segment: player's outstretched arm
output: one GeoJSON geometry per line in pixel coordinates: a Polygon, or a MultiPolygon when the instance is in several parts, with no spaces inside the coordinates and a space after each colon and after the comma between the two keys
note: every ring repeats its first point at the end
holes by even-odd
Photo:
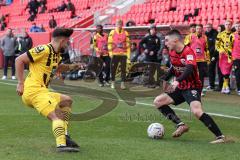
{"type": "Polygon", "coordinates": [[[15,62],[16,70],[17,77],[18,81],[17,88],[16,90],[19,96],[21,96],[23,94],[24,88],[24,66],[25,64],[29,64],[30,60],[27,54],[28,53],[25,53],[16,58],[15,62]]]}
{"type": "Polygon", "coordinates": [[[60,64],[58,67],[57,72],[64,72],[74,70],[84,69],[85,68],[84,64],[78,63],[74,63],[76,64],[60,64]]]}

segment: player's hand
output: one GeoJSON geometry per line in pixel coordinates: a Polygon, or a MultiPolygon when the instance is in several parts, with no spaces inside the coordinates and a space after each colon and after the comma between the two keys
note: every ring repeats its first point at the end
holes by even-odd
{"type": "Polygon", "coordinates": [[[216,60],[215,56],[214,58],[213,56],[211,59],[212,62],[216,60]]]}
{"type": "Polygon", "coordinates": [[[24,83],[19,83],[18,82],[16,91],[19,96],[22,96],[23,95],[24,87],[24,83]]]}
{"type": "Polygon", "coordinates": [[[70,64],[69,66],[69,70],[75,70],[84,69],[85,65],[80,63],[76,63],[74,64],[70,64]]]}
{"type": "Polygon", "coordinates": [[[150,56],[153,56],[154,54],[154,52],[152,51],[150,51],[150,56]]]}
{"type": "Polygon", "coordinates": [[[149,50],[148,52],[148,49],[145,49],[144,52],[146,54],[148,54],[149,50]]]}
{"type": "Polygon", "coordinates": [[[172,84],[167,81],[164,81],[163,79],[163,91],[167,93],[172,93],[174,90],[172,84]]]}
{"type": "Polygon", "coordinates": [[[175,80],[174,80],[172,84],[172,88],[174,92],[175,91],[179,84],[179,82],[175,80]]]}

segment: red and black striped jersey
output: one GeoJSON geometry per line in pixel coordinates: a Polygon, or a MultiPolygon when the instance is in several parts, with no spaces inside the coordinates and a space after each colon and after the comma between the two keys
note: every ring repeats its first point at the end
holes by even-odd
{"type": "Polygon", "coordinates": [[[185,46],[182,52],[180,53],[175,52],[177,51],[171,51],[169,52],[170,60],[172,65],[172,69],[173,73],[177,79],[183,73],[186,67],[186,65],[190,64],[193,65],[193,71],[191,75],[190,75],[185,79],[179,82],[178,88],[182,90],[191,89],[201,89],[202,87],[201,80],[200,82],[199,75],[196,61],[196,57],[193,50],[188,46],[185,46]]]}

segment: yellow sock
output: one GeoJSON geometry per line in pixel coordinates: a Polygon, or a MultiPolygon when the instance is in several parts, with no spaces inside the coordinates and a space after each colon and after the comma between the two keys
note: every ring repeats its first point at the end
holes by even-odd
{"type": "Polygon", "coordinates": [[[223,88],[226,88],[227,87],[226,83],[226,79],[224,77],[223,88]]]}
{"type": "Polygon", "coordinates": [[[226,79],[226,88],[229,88],[229,79],[226,79]]]}
{"type": "Polygon", "coordinates": [[[56,145],[59,146],[66,146],[66,142],[65,131],[64,121],[62,120],[53,120],[52,123],[52,130],[54,135],[56,139],[56,145]]]}
{"type": "Polygon", "coordinates": [[[228,88],[229,87],[228,83],[228,79],[224,78],[223,87],[224,88],[228,88]]]}
{"type": "Polygon", "coordinates": [[[65,135],[68,135],[68,126],[69,122],[68,122],[70,117],[71,109],[70,107],[64,107],[60,109],[63,111],[64,115],[64,120],[66,121],[64,121],[65,135]]]}

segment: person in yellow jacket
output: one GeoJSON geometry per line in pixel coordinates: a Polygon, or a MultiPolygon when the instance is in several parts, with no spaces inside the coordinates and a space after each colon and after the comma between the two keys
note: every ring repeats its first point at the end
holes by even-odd
{"type": "Polygon", "coordinates": [[[197,24],[193,23],[191,24],[190,25],[190,33],[187,35],[186,36],[184,40],[184,44],[187,44],[191,36],[191,35],[196,33],[196,25],[197,24]]]}
{"type": "Polygon", "coordinates": [[[111,60],[109,56],[108,49],[108,36],[107,34],[103,32],[103,26],[101,25],[97,25],[96,28],[96,33],[93,37],[93,45],[94,49],[96,52],[96,57],[101,63],[102,68],[98,76],[99,78],[99,84],[102,88],[105,84],[107,86],[111,84],[109,83],[110,77],[110,62],[111,60]],[[103,76],[103,71],[105,74],[105,76],[103,76]]]}
{"type": "Polygon", "coordinates": [[[219,53],[219,67],[223,75],[224,79],[223,87],[221,92],[225,94],[230,94],[229,82],[229,78],[231,71],[233,62],[232,61],[232,55],[231,50],[232,52],[232,46],[230,40],[230,35],[232,34],[231,30],[232,26],[232,21],[230,20],[226,20],[225,25],[225,29],[224,31],[219,33],[216,40],[215,46],[217,50],[219,53]]]}
{"type": "Polygon", "coordinates": [[[126,88],[124,84],[125,79],[126,75],[126,71],[127,61],[131,60],[130,59],[130,41],[128,32],[123,29],[123,24],[122,20],[117,20],[116,25],[116,29],[112,30],[109,35],[108,40],[108,47],[109,55],[111,58],[111,79],[112,81],[111,88],[115,89],[115,79],[116,71],[118,67],[118,66],[121,62],[121,89],[125,89],[126,88]]]}
{"type": "MultiPolygon", "coordinates": [[[[187,37],[185,39],[185,45],[189,45],[194,52],[195,56],[196,54],[196,58],[199,74],[199,76],[202,83],[203,88],[204,86],[204,78],[208,76],[208,64],[210,61],[209,53],[207,36],[203,33],[203,25],[201,24],[197,24],[196,27],[196,32],[191,34],[187,37]]],[[[202,91],[201,96],[204,96],[204,94],[202,91]]]]}

